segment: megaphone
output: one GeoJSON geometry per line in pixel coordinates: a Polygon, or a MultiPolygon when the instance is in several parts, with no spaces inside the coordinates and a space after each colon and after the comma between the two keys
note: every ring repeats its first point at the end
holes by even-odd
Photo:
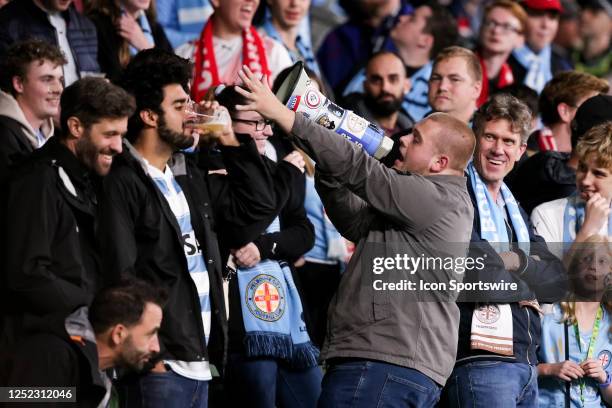
{"type": "Polygon", "coordinates": [[[380,160],[391,151],[394,141],[384,135],[384,131],[381,128],[349,110],[344,109],[338,106],[317,90],[303,68],[303,61],[298,61],[293,66],[289,74],[281,84],[276,94],[277,98],[291,110],[301,113],[312,121],[335,132],[361,147],[371,156],[380,160]]]}

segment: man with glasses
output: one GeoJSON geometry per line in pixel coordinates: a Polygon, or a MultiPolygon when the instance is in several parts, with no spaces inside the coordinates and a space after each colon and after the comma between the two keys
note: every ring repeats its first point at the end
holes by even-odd
{"type": "MultiPolygon", "coordinates": [[[[161,352],[151,373],[137,379],[138,384],[128,385],[126,406],[163,407],[208,407],[208,383],[212,378],[211,364],[221,371],[225,365],[227,324],[222,285],[222,259],[214,227],[221,225],[228,229],[238,228],[270,217],[274,213],[276,202],[271,177],[249,138],[241,144],[229,126],[219,134],[215,134],[227,168],[227,176],[202,173],[192,160],[180,151],[194,144],[193,130],[185,126],[189,96],[187,92],[191,69],[187,61],[173,54],[157,49],[148,49],[137,54],[127,67],[122,80],[123,86],[135,96],[137,108],[129,123],[126,149],[111,171],[113,180],[105,181],[99,232],[108,271],[132,275],[167,288],[170,295],[164,313],[164,323],[160,329],[161,352]]],[[[221,237],[233,248],[245,245],[236,236],[221,237]]]]}
{"type": "Polygon", "coordinates": [[[513,49],[521,45],[524,40],[523,33],[526,25],[527,15],[522,7],[516,2],[509,0],[498,0],[486,6],[484,13],[480,31],[480,43],[477,53],[483,73],[482,89],[477,103],[478,107],[485,103],[490,95],[502,88],[512,85],[515,81],[512,71],[507,61],[513,49]]]}

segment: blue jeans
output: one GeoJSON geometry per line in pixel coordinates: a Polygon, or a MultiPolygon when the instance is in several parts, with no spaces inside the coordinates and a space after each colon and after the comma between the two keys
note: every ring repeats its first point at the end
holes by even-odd
{"type": "Polygon", "coordinates": [[[262,408],[315,408],[321,391],[322,372],[318,366],[305,369],[296,369],[289,367],[279,360],[270,358],[248,358],[239,354],[231,354],[228,361],[227,384],[228,399],[232,402],[226,406],[237,407],[262,408]]]}
{"type": "Polygon", "coordinates": [[[322,393],[319,402],[319,408],[328,408],[361,407],[365,408],[402,407],[434,407],[439,400],[440,388],[433,380],[416,370],[382,362],[363,360],[339,360],[328,368],[323,381],[322,393]]]}
{"type": "Polygon", "coordinates": [[[446,406],[453,408],[457,407],[464,408],[488,408],[492,406],[496,408],[536,408],[538,404],[537,367],[522,363],[510,363],[498,361],[479,361],[462,365],[455,368],[450,377],[444,390],[446,406]]]}
{"type": "Polygon", "coordinates": [[[170,369],[169,371],[162,373],[151,372],[141,377],[134,383],[132,383],[122,390],[121,395],[123,401],[121,405],[126,407],[159,408],[208,408],[208,381],[201,381],[190,379],[179,375],[170,369]]]}

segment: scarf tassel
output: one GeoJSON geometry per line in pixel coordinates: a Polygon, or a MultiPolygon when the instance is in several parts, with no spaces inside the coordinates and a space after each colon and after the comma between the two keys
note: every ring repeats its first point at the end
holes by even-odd
{"type": "Polygon", "coordinates": [[[277,333],[261,332],[248,332],[244,340],[245,344],[246,352],[247,357],[262,357],[262,356],[279,358],[290,361],[292,354],[292,343],[291,336],[277,333]]]}
{"type": "Polygon", "coordinates": [[[246,357],[269,357],[278,358],[287,361],[293,369],[304,369],[318,365],[319,351],[311,341],[294,345],[291,340],[291,336],[287,335],[280,335],[277,333],[256,332],[247,334],[245,338],[246,357]]]}
{"type": "Polygon", "coordinates": [[[293,350],[293,357],[290,362],[292,368],[299,369],[304,369],[316,366],[318,363],[319,355],[319,351],[310,340],[307,342],[294,345],[293,350]]]}

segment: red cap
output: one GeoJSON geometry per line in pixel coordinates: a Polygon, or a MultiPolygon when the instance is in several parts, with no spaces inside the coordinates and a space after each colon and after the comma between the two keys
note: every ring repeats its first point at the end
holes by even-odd
{"type": "Polygon", "coordinates": [[[522,3],[523,6],[533,10],[551,10],[558,11],[560,14],[563,10],[560,0],[524,0],[522,3]]]}

